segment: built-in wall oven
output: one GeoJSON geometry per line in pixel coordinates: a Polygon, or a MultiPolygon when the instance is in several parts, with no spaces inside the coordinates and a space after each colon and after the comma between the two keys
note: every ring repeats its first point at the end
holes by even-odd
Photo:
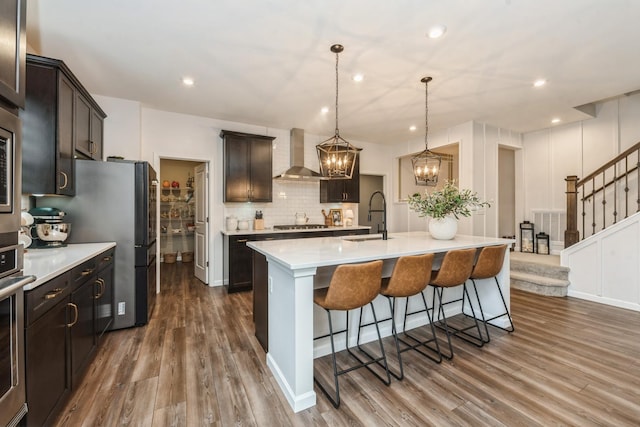
{"type": "Polygon", "coordinates": [[[18,117],[3,109],[0,109],[0,426],[15,426],[27,411],[25,386],[24,355],[24,341],[23,286],[31,282],[36,278],[20,276],[23,264],[23,248],[18,243],[18,232],[20,225],[20,191],[21,171],[20,122],[18,117]]]}

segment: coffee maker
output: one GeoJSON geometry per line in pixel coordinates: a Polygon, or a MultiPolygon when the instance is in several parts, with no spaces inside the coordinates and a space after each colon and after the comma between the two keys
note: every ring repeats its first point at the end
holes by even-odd
{"type": "Polygon", "coordinates": [[[47,207],[30,208],[29,213],[34,218],[34,223],[31,227],[31,231],[32,243],[31,248],[53,248],[65,246],[65,242],[70,232],[71,224],[63,222],[66,213],[60,209],[47,207]]]}

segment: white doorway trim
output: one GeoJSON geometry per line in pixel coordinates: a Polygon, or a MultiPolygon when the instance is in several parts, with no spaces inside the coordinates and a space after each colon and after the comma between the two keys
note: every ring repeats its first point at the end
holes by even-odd
{"type": "MultiPolygon", "coordinates": [[[[211,204],[211,196],[210,192],[211,186],[211,171],[212,161],[210,158],[196,157],[187,157],[177,156],[170,154],[154,153],[154,164],[153,166],[156,171],[158,179],[160,179],[161,173],[161,160],[173,160],[206,163],[209,171],[208,182],[209,191],[206,195],[207,199],[206,202],[210,208],[211,204]]],[[[156,247],[156,258],[158,261],[156,264],[156,292],[160,294],[160,245],[158,240],[156,247]]],[[[156,216],[157,214],[156,222],[157,226],[156,235],[160,237],[160,199],[158,196],[157,199],[156,216]]],[[[214,253],[214,246],[209,238],[208,247],[208,259],[209,265],[211,265],[210,261],[214,253]]],[[[209,268],[209,275],[208,279],[210,285],[212,282],[212,268],[209,268]]],[[[211,218],[209,218],[209,224],[211,224],[211,218]]]]}

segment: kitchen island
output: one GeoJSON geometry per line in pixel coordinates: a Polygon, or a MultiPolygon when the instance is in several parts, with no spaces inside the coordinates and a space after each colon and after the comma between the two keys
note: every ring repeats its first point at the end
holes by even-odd
{"type": "MultiPolygon", "coordinates": [[[[338,264],[357,263],[380,259],[384,261],[383,276],[389,276],[396,259],[401,256],[433,253],[442,255],[450,250],[506,244],[511,244],[513,240],[460,235],[451,240],[445,241],[432,239],[427,232],[390,233],[388,240],[367,236],[326,237],[280,241],[265,241],[247,242],[248,246],[266,257],[268,264],[268,288],[269,350],[267,354],[267,363],[279,384],[292,409],[297,412],[315,405],[316,397],[313,387],[313,359],[328,353],[326,345],[314,348],[313,334],[322,335],[326,330],[325,315],[314,316],[313,288],[327,286],[333,271],[338,264]]],[[[497,288],[478,286],[483,302],[484,315],[490,316],[499,310],[500,304],[497,288]]],[[[509,304],[509,252],[507,251],[502,269],[498,277],[507,304],[509,304]]],[[[460,305],[450,304],[448,315],[461,310],[460,305]]],[[[389,336],[391,327],[381,328],[381,333],[389,336]]],[[[345,347],[345,340],[337,343],[337,350],[345,347]]],[[[378,297],[374,303],[381,305],[387,302],[378,297]]],[[[420,324],[408,324],[408,329],[420,324]]],[[[404,314],[397,312],[398,319],[404,314]]],[[[365,341],[373,338],[365,336],[365,341]]]]}

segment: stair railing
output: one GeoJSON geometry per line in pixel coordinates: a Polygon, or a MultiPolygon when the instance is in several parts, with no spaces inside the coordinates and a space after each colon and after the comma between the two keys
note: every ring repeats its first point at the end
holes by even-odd
{"type": "Polygon", "coordinates": [[[587,176],[580,180],[574,175],[566,177],[566,195],[567,209],[565,237],[565,249],[581,240],[580,235],[582,230],[582,239],[594,234],[640,210],[640,188],[638,184],[640,167],[640,142],[634,145],[587,176]],[[580,213],[581,221],[577,220],[580,213]],[[635,200],[628,199],[635,196],[635,200]]]}

